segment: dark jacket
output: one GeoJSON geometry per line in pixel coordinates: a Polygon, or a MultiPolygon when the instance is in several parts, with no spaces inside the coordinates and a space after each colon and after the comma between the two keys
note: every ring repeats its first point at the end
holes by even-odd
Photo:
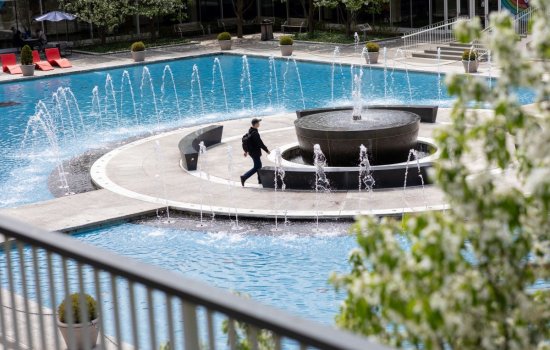
{"type": "Polygon", "coordinates": [[[268,149],[263,142],[261,138],[257,129],[251,127],[248,132],[250,136],[249,136],[247,144],[248,152],[251,157],[261,157],[261,152],[262,148],[266,153],[270,153],[268,149]]]}

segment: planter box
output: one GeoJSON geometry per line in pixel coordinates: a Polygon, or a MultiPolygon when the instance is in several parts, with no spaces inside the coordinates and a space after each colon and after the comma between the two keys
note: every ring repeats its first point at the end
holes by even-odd
{"type": "Polygon", "coordinates": [[[280,45],[281,55],[284,56],[288,56],[292,55],[293,51],[293,45],[280,45]]]}
{"type": "Polygon", "coordinates": [[[232,45],[232,40],[220,40],[218,41],[220,46],[221,50],[230,50],[232,45]]]}
{"type": "Polygon", "coordinates": [[[23,74],[23,76],[33,76],[34,74],[35,68],[34,64],[30,64],[32,65],[20,65],[21,70],[23,74]]]}
{"type": "MultiPolygon", "coordinates": [[[[97,340],[99,332],[97,325],[98,320],[97,318],[86,324],[74,324],[72,327],[76,348],[77,349],[85,349],[85,340],[84,336],[87,335],[87,344],[93,349],[97,343],[97,340]]],[[[69,328],[68,324],[60,322],[61,321],[57,320],[57,325],[68,347],[69,347],[69,328]]]]}
{"type": "Polygon", "coordinates": [[[141,62],[145,60],[145,51],[133,51],[131,52],[134,62],[141,62]]]}
{"type": "Polygon", "coordinates": [[[480,61],[475,60],[473,61],[469,61],[463,60],[462,62],[466,73],[476,73],[478,68],[479,62],[480,61]]]}
{"type": "Polygon", "coordinates": [[[366,52],[364,56],[367,64],[374,64],[378,63],[379,53],[380,52],[366,52]]]}

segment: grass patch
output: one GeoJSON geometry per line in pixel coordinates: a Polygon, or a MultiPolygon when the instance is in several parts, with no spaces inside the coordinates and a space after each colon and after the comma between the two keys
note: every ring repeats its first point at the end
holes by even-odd
{"type": "MultiPolygon", "coordinates": [[[[105,53],[121,51],[130,51],[130,47],[134,41],[129,42],[117,42],[102,44],[96,44],[85,46],[78,47],[77,49],[90,52],[99,53],[105,53]]],[[[181,44],[185,44],[190,42],[190,40],[185,38],[158,38],[155,42],[145,41],[144,42],[146,48],[163,46],[170,45],[181,44]]]]}
{"type": "MultiPolygon", "coordinates": [[[[298,33],[293,36],[297,40],[332,43],[351,44],[355,43],[354,42],[354,37],[347,37],[345,33],[334,31],[327,31],[316,30],[311,38],[308,33],[298,33]]],[[[367,41],[383,39],[394,36],[398,34],[378,33],[371,34],[367,34],[367,41]]],[[[361,32],[360,35],[360,40],[363,41],[365,40],[361,32]]]]}

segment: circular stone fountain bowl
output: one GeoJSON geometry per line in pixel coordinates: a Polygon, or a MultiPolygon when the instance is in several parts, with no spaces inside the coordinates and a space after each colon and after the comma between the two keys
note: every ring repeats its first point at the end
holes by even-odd
{"type": "Polygon", "coordinates": [[[362,120],[353,120],[352,114],[350,110],[320,112],[301,117],[295,121],[295,127],[300,149],[304,159],[313,159],[313,146],[318,143],[326,157],[329,166],[356,166],[358,162],[358,150],[361,143],[367,148],[372,165],[378,165],[396,163],[406,161],[410,149],[414,148],[417,143],[417,139],[420,122],[420,117],[416,114],[409,112],[392,110],[372,109],[364,109],[361,116],[362,120]]]}

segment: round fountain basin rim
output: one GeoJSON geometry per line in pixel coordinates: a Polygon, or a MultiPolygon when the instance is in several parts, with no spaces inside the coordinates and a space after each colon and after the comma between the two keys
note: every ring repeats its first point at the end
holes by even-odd
{"type": "MultiPolygon", "coordinates": [[[[418,161],[421,165],[428,164],[433,164],[438,159],[441,152],[439,148],[431,138],[421,137],[417,137],[417,143],[425,144],[436,150],[435,152],[426,157],[419,159],[418,161]]],[[[374,171],[376,170],[398,168],[407,164],[407,161],[398,163],[379,165],[372,165],[370,169],[374,171]]],[[[283,167],[298,168],[302,167],[305,168],[316,168],[312,165],[295,163],[282,158],[282,163],[283,167]]],[[[299,148],[299,143],[296,142],[278,147],[281,153],[281,154],[292,149],[299,148]]],[[[360,167],[350,167],[328,166],[324,168],[326,169],[349,171],[360,167]]],[[[275,164],[275,152],[271,152],[272,153],[266,157],[275,164]]],[[[416,164],[416,160],[411,160],[408,164],[416,164]]]]}
{"type": "Polygon", "coordinates": [[[340,127],[333,125],[327,125],[326,127],[322,127],[322,125],[304,125],[308,120],[323,114],[335,114],[341,117],[349,117],[350,123],[355,123],[360,125],[361,120],[357,121],[353,120],[350,111],[346,110],[333,111],[329,110],[311,114],[301,117],[295,120],[294,123],[296,129],[309,130],[330,133],[340,133],[344,132],[349,133],[362,133],[375,132],[378,130],[398,129],[409,126],[413,124],[419,124],[421,120],[420,116],[415,113],[407,111],[378,109],[374,108],[366,111],[374,111],[386,114],[397,114],[403,116],[407,115],[412,118],[408,120],[402,120],[405,122],[398,124],[382,124],[374,126],[371,128],[366,127],[362,128],[351,129],[348,125],[340,127]]]}

